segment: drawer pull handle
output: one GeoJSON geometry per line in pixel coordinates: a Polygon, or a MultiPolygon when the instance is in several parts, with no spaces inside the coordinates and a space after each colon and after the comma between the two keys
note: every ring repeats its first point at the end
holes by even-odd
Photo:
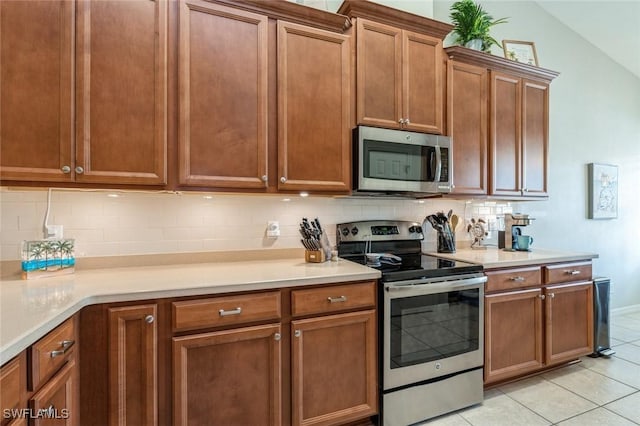
{"type": "Polygon", "coordinates": [[[542,300],[546,299],[545,298],[545,295],[539,295],[538,297],[542,300]]]}
{"type": "Polygon", "coordinates": [[[555,298],[555,294],[554,293],[550,293],[549,296],[551,299],[555,298]]]}
{"type": "Polygon", "coordinates": [[[571,275],[579,275],[580,273],[580,271],[578,270],[573,270],[569,271],[565,271],[566,274],[571,275]]]}
{"type": "Polygon", "coordinates": [[[66,354],[70,348],[74,345],[75,341],[73,340],[62,340],[64,341],[60,342],[62,350],[55,350],[50,353],[51,358],[54,358],[58,356],[66,354]]]}
{"type": "Polygon", "coordinates": [[[342,296],[335,298],[329,297],[326,299],[330,302],[328,303],[346,302],[347,301],[347,297],[343,295],[342,296]]]}
{"type": "Polygon", "coordinates": [[[509,279],[512,281],[517,282],[521,282],[525,281],[525,278],[521,276],[517,276],[515,277],[510,277],[509,279]]]}
{"type": "Polygon", "coordinates": [[[237,315],[241,314],[242,310],[241,306],[236,308],[231,310],[227,310],[221,309],[219,311],[219,315],[222,317],[232,315],[237,315]]]}

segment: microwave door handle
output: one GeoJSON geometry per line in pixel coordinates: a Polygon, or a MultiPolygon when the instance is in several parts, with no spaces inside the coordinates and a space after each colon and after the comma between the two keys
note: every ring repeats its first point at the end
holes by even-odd
{"type": "Polygon", "coordinates": [[[440,181],[441,171],[442,167],[441,150],[439,146],[435,146],[436,160],[436,164],[435,177],[434,182],[437,182],[436,183],[440,181]]]}

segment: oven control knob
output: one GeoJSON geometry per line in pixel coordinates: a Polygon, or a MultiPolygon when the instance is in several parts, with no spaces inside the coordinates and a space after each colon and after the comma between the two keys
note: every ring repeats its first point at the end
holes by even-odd
{"type": "Polygon", "coordinates": [[[442,366],[441,363],[436,363],[435,365],[435,369],[438,370],[440,370],[442,366]]]}
{"type": "Polygon", "coordinates": [[[352,235],[354,235],[354,236],[358,234],[359,231],[357,227],[354,226],[351,230],[352,235]]]}
{"type": "Polygon", "coordinates": [[[350,231],[349,230],[349,229],[345,227],[346,228],[343,228],[341,232],[344,237],[347,237],[348,236],[350,231]]]}
{"type": "Polygon", "coordinates": [[[422,233],[422,228],[419,226],[410,226],[408,229],[409,232],[412,233],[422,233]]]}

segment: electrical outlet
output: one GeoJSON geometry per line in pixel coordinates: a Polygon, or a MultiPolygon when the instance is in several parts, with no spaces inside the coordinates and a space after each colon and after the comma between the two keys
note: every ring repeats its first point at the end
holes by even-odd
{"type": "Polygon", "coordinates": [[[47,238],[58,239],[63,239],[63,225],[48,225],[47,228],[47,238]]]}
{"type": "Polygon", "coordinates": [[[271,238],[279,237],[280,235],[279,221],[268,221],[267,228],[267,237],[273,237],[271,238]]]}

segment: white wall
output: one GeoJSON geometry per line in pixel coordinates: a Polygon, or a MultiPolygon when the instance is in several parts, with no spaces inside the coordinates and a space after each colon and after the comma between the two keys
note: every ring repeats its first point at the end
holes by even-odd
{"type": "MultiPolygon", "coordinates": [[[[509,17],[509,23],[495,26],[492,35],[500,42],[504,39],[535,41],[540,66],[561,72],[560,76],[552,82],[550,93],[550,196],[547,202],[521,203],[521,210],[537,218],[530,230],[539,246],[570,250],[598,252],[601,257],[594,262],[594,273],[612,278],[613,287],[612,304],[616,307],[640,304],[640,229],[635,222],[640,216],[640,80],[610,59],[602,52],[548,14],[533,1],[482,1],[485,8],[494,18],[509,17]],[[586,218],[587,200],[587,163],[594,162],[619,165],[619,218],[612,220],[590,220],[586,218]]],[[[448,22],[450,2],[436,1],[434,5],[434,19],[448,22]]],[[[494,49],[493,53],[502,56],[502,49],[494,49]]]]}

